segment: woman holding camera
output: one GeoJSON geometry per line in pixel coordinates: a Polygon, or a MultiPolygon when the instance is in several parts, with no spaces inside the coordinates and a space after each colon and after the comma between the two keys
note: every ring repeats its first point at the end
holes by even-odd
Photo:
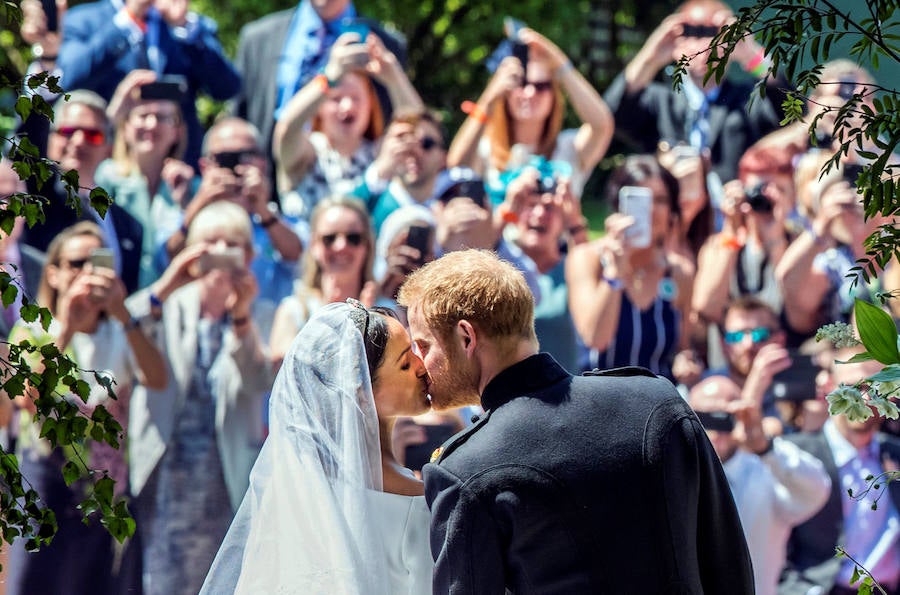
{"type": "Polygon", "coordinates": [[[615,212],[605,220],[606,235],[598,240],[575,247],[567,258],[566,277],[569,289],[569,307],[578,333],[590,352],[582,363],[582,369],[605,369],[628,365],[643,366],[658,374],[673,378],[672,364],[675,353],[688,344],[687,326],[693,268],[688,259],[671,249],[679,213],[679,188],[676,179],[650,155],[630,156],[612,175],[608,187],[608,197],[615,212]],[[630,216],[620,211],[620,205],[630,193],[646,193],[650,205],[630,216]],[[649,239],[646,243],[630,237],[628,230],[632,227],[649,226],[649,239]]]}
{"type": "Polygon", "coordinates": [[[342,196],[332,196],[320,201],[312,212],[310,244],[304,255],[303,277],[294,294],[283,299],[276,312],[269,344],[276,371],[295,337],[314,311],[329,303],[342,302],[349,298],[360,299],[364,304],[373,305],[376,298],[376,286],[373,280],[374,240],[369,216],[365,206],[359,199],[342,196]]]}
{"type": "MultiPolygon", "coordinates": [[[[80,367],[79,377],[91,387],[86,403],[61,384],[57,394],[79,408],[88,417],[101,404],[124,427],[128,426],[130,400],[133,390],[166,388],[168,378],[164,357],[125,307],[125,285],[114,273],[100,228],[92,222],[81,222],[60,232],[50,243],[36,301],[49,309],[54,318],[46,331],[39,322],[27,323],[20,320],[10,333],[10,343],[26,341],[39,347],[52,343],[80,367]],[[107,390],[91,371],[115,382],[116,399],[109,399],[107,390]]],[[[21,472],[56,516],[58,531],[52,542],[36,552],[26,552],[22,539],[12,543],[5,593],[112,593],[120,591],[112,580],[114,551],[112,538],[96,517],[84,524],[78,506],[87,494],[88,485],[81,479],[67,487],[60,470],[70,457],[79,456],[90,469],[104,470],[115,482],[115,497],[128,493],[128,476],[124,445],[120,451],[105,443],[88,442],[84,445],[53,448],[41,435],[42,428],[35,423],[34,389],[26,385],[25,395],[16,399],[19,418],[17,445],[21,472]]],[[[34,373],[43,372],[42,360],[25,357],[34,373]]]]}
{"type": "Polygon", "coordinates": [[[611,112],[600,95],[578,71],[558,46],[536,31],[526,28],[518,32],[516,41],[527,46],[527,65],[515,56],[508,56],[501,61],[477,103],[466,102],[463,107],[469,115],[452,142],[448,152],[448,166],[469,166],[484,177],[489,187],[503,192],[499,176],[505,170],[522,167],[531,156],[542,156],[547,159],[569,162],[572,166],[571,189],[580,198],[585,183],[596,165],[606,152],[614,132],[614,122],[611,112]],[[564,92],[572,103],[575,112],[583,123],[578,129],[562,130],[565,107],[564,92]]]}
{"type": "Polygon", "coordinates": [[[145,287],[157,279],[163,270],[154,263],[157,230],[166,227],[166,223],[177,219],[191,188],[194,171],[192,167],[181,161],[187,145],[187,131],[184,123],[178,98],[164,99],[145,99],[144,94],[156,84],[156,73],[146,70],[135,70],[128,74],[116,90],[107,111],[116,128],[113,157],[101,163],[96,173],[97,183],[115,197],[116,202],[140,222],[144,229],[140,268],[139,287],[145,287]]]}
{"type": "Polygon", "coordinates": [[[282,197],[282,207],[286,214],[309,220],[317,203],[326,196],[334,194],[350,194],[362,183],[365,171],[375,159],[377,146],[384,130],[384,119],[372,79],[382,84],[388,90],[393,110],[424,111],[424,106],[397,59],[375,34],[361,38],[359,32],[348,32],[340,35],[332,47],[324,72],[315,77],[297,93],[285,107],[274,130],[273,149],[277,165],[278,190],[282,197]]]}
{"type": "Polygon", "coordinates": [[[248,485],[248,476],[262,441],[262,395],[270,388],[272,379],[270,366],[249,311],[258,291],[256,281],[248,266],[253,256],[250,218],[244,208],[229,201],[216,201],[199,211],[188,228],[187,243],[157,282],[128,300],[133,312],[145,318],[167,353],[174,380],[165,392],[140,391],[132,399],[130,465],[131,483],[136,499],[135,511],[142,544],[144,593],[197,593],[248,485]]]}

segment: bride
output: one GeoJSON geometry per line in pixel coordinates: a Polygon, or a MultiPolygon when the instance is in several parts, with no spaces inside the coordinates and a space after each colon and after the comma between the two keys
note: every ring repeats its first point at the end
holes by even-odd
{"type": "Polygon", "coordinates": [[[427,376],[423,361],[412,352],[409,334],[388,309],[367,309],[356,300],[328,305],[314,313],[293,342],[275,382],[270,403],[270,433],[251,473],[249,489],[208,574],[201,594],[241,593],[370,594],[431,593],[432,563],[428,542],[429,514],[424,500],[422,483],[396,461],[389,445],[395,416],[419,415],[429,409],[427,376]]]}

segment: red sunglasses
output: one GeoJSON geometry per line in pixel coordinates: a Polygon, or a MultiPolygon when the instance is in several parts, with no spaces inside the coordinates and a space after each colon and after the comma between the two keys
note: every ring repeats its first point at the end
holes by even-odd
{"type": "Polygon", "coordinates": [[[65,126],[55,129],[55,133],[65,138],[72,138],[79,130],[83,135],[85,140],[88,144],[95,145],[102,145],[105,141],[105,134],[102,130],[73,126],[65,126]]]}

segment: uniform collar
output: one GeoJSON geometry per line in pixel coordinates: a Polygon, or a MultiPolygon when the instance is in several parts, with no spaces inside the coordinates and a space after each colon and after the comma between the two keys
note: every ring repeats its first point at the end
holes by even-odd
{"type": "Polygon", "coordinates": [[[482,405],[485,410],[492,410],[517,397],[540,391],[567,378],[571,375],[558,364],[550,354],[544,353],[539,353],[510,366],[499,373],[489,382],[481,396],[482,405]]]}

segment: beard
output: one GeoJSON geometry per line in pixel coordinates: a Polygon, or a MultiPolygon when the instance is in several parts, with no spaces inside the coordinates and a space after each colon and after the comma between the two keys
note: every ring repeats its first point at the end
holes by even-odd
{"type": "Polygon", "coordinates": [[[462,354],[456,353],[447,358],[436,374],[431,375],[432,382],[430,392],[432,407],[437,411],[459,408],[470,405],[480,405],[480,395],[478,389],[478,378],[462,354]]]}

